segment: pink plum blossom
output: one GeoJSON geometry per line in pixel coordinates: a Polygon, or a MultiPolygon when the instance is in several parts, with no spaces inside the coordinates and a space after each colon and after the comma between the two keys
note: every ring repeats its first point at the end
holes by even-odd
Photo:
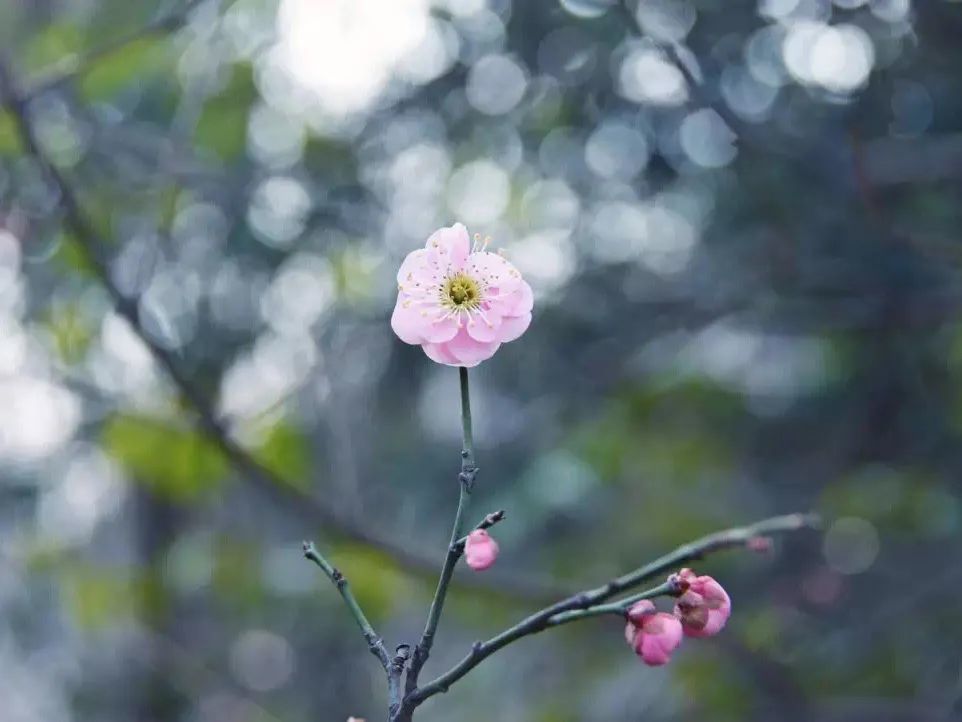
{"type": "Polygon", "coordinates": [[[465,544],[464,552],[466,561],[469,567],[476,571],[482,571],[493,565],[499,553],[499,547],[496,541],[483,529],[477,529],[468,534],[465,544]]]}
{"type": "Polygon", "coordinates": [[[397,274],[399,292],[391,323],[396,335],[407,344],[421,345],[427,356],[436,362],[451,366],[472,367],[493,356],[501,344],[518,339],[532,322],[533,292],[516,268],[500,254],[486,251],[487,243],[471,243],[466,227],[458,222],[454,226],[439,229],[428,238],[425,248],[413,251],[406,257],[397,274]]]}
{"type": "Polygon", "coordinates": [[[633,604],[628,613],[628,622],[625,629],[626,640],[646,665],[653,666],[661,666],[670,661],[671,655],[681,642],[683,635],[681,622],[670,614],[656,611],[654,604],[648,600],[643,600],[633,604]]]}
{"type": "Polygon", "coordinates": [[[675,607],[675,614],[681,622],[685,635],[693,637],[708,637],[717,634],[725,625],[731,613],[731,602],[727,593],[721,585],[710,576],[698,576],[691,569],[681,569],[678,576],[681,580],[688,583],[688,589],[678,600],[675,607]]]}

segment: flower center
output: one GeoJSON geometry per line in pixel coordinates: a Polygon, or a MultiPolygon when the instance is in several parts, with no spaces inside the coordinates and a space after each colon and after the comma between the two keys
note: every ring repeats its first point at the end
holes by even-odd
{"type": "Polygon", "coordinates": [[[458,272],[446,280],[442,288],[442,298],[453,307],[471,309],[477,307],[480,303],[480,289],[477,282],[462,272],[458,272]]]}

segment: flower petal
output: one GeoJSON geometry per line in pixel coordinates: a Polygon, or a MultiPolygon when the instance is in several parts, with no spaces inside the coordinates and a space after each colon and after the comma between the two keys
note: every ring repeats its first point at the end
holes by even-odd
{"type": "Polygon", "coordinates": [[[459,328],[457,322],[453,317],[439,320],[441,311],[433,311],[433,316],[415,303],[406,294],[401,294],[398,298],[391,320],[392,328],[401,340],[409,344],[432,343],[443,343],[451,340],[458,332],[459,328]]]}
{"type": "Polygon", "coordinates": [[[423,320],[417,311],[403,306],[404,299],[399,297],[393,312],[391,320],[391,326],[397,336],[407,344],[419,344],[423,342],[423,320]]]}
{"type": "Polygon", "coordinates": [[[532,311],[534,302],[532,289],[528,283],[522,280],[518,289],[505,299],[503,307],[502,314],[506,316],[524,316],[532,311]]]}
{"type": "Polygon", "coordinates": [[[454,357],[460,361],[460,365],[467,367],[473,366],[493,356],[501,345],[500,341],[484,342],[477,341],[468,334],[466,329],[462,328],[458,334],[448,344],[448,349],[454,357]]]}
{"type": "Polygon", "coordinates": [[[466,325],[468,333],[475,340],[486,343],[497,340],[503,341],[500,328],[501,322],[500,314],[495,309],[485,309],[483,318],[476,312],[466,325]]]}
{"type": "Polygon", "coordinates": [[[528,313],[523,316],[509,317],[503,318],[499,327],[499,338],[502,343],[506,343],[517,339],[526,331],[530,324],[532,319],[532,314],[528,313]]]}
{"type": "Polygon", "coordinates": [[[423,335],[424,340],[430,343],[444,343],[449,341],[457,335],[459,328],[457,321],[452,317],[441,320],[435,320],[428,318],[424,318],[423,335]]]}
{"type": "Polygon", "coordinates": [[[429,260],[429,252],[425,249],[421,248],[413,251],[406,256],[399,269],[397,275],[397,280],[399,284],[405,284],[415,272],[422,272],[425,268],[429,260]]]}
{"type": "Polygon", "coordinates": [[[426,355],[433,361],[440,364],[451,366],[459,366],[462,364],[453,356],[448,349],[447,344],[440,344],[424,343],[422,347],[426,355]]]}
{"type": "Polygon", "coordinates": [[[520,273],[512,264],[499,254],[487,252],[478,252],[470,254],[465,265],[465,272],[489,289],[496,289],[496,295],[506,296],[514,292],[519,286],[523,282],[520,273]]]}
{"type": "Polygon", "coordinates": [[[432,255],[432,259],[438,261],[441,273],[446,276],[463,268],[470,252],[470,241],[467,229],[463,224],[457,223],[452,226],[439,229],[428,238],[426,245],[427,250],[432,255]]]}
{"type": "Polygon", "coordinates": [[[635,639],[635,650],[645,663],[651,666],[661,666],[670,661],[671,655],[681,642],[683,635],[681,623],[674,617],[661,611],[646,617],[643,622],[639,633],[635,639]]]}

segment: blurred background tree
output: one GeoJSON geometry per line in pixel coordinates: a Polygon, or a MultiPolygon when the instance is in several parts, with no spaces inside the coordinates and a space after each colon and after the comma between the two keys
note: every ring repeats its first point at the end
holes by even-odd
{"type": "Polygon", "coordinates": [[[962,4],[951,0],[544,0],[180,0],[15,0],[0,5],[5,104],[0,116],[0,706],[3,722],[127,721],[288,722],[382,716],[382,679],[331,589],[300,556],[299,539],[317,535],[389,640],[417,638],[456,502],[459,434],[456,375],[396,341],[388,326],[397,262],[437,227],[458,220],[495,240],[536,288],[536,318],[530,331],[474,374],[479,509],[508,508],[498,569],[479,576],[461,572],[428,671],[442,670],[478,640],[558,595],[607,578],[702,532],[801,507],[826,516],[824,535],[787,540],[772,557],[724,556],[706,563],[733,594],[735,613],[725,634],[653,672],[636,664],[614,622],[602,618],[515,645],[419,712],[427,720],[804,720],[939,721],[962,718],[960,515],[962,344],[959,230],[962,168],[962,4]]]}

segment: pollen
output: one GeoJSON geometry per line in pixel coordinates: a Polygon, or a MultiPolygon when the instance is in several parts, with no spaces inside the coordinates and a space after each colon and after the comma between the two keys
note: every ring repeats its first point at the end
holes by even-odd
{"type": "Polygon", "coordinates": [[[442,303],[452,308],[472,310],[481,304],[481,289],[475,280],[463,272],[458,272],[446,279],[442,285],[441,290],[442,303]]]}

